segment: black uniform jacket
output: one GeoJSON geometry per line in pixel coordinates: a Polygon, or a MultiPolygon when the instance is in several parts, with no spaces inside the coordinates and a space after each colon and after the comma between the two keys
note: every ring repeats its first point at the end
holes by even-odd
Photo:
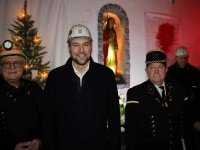
{"type": "Polygon", "coordinates": [[[163,102],[159,93],[153,84],[149,79],[143,83],[132,88],[127,91],[127,102],[125,112],[125,131],[126,139],[125,137],[126,145],[126,150],[145,150],[149,149],[158,150],[182,150],[182,145],[181,141],[182,129],[183,124],[181,120],[182,120],[182,116],[184,105],[184,101],[188,101],[188,98],[184,96],[184,91],[181,86],[174,82],[166,80],[165,83],[166,87],[167,105],[163,102]]]}
{"type": "Polygon", "coordinates": [[[200,121],[200,70],[199,70],[195,67],[192,65],[188,63],[184,68],[179,67],[177,63],[174,64],[168,68],[167,76],[176,79],[181,85],[182,83],[185,87],[188,93],[190,101],[187,103],[188,107],[187,112],[188,110],[188,118],[186,123],[184,127],[186,128],[185,136],[186,146],[187,150],[194,149],[196,137],[195,138],[196,135],[194,126],[194,122],[199,121],[200,121]]]}
{"type": "Polygon", "coordinates": [[[115,78],[112,70],[100,64],[95,63],[91,58],[89,69],[82,79],[82,87],[80,87],[80,82],[72,67],[72,59],[70,58],[65,65],[55,69],[49,73],[46,84],[45,90],[46,100],[44,104],[44,119],[43,117],[44,132],[43,145],[46,150],[116,150],[120,150],[120,122],[119,103],[115,78]]]}
{"type": "Polygon", "coordinates": [[[40,121],[41,113],[41,103],[43,94],[43,90],[37,84],[32,81],[28,81],[21,78],[20,81],[20,87],[17,89],[6,82],[0,77],[0,133],[0,149],[3,150],[14,150],[15,145],[20,142],[25,142],[30,141],[36,138],[40,138],[41,134],[41,119],[40,121]]]}
{"type": "Polygon", "coordinates": [[[195,112],[194,113],[193,118],[192,116],[193,121],[200,121],[200,70],[199,70],[195,67],[192,65],[188,63],[185,68],[180,68],[176,62],[175,64],[174,64],[168,68],[167,76],[168,76],[175,79],[186,87],[188,92],[189,92],[190,98],[194,103],[195,107],[193,108],[195,112]]]}

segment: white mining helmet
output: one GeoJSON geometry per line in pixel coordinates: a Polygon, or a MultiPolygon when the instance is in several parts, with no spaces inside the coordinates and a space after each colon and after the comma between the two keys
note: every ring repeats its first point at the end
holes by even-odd
{"type": "Polygon", "coordinates": [[[86,38],[92,42],[93,41],[91,35],[90,31],[89,30],[86,26],[78,24],[79,25],[74,25],[70,30],[68,36],[67,44],[68,43],[73,39],[78,38],[86,38]]]}
{"type": "Polygon", "coordinates": [[[185,57],[189,56],[189,54],[187,48],[183,46],[181,46],[177,48],[176,51],[176,56],[181,57],[185,57]]]}

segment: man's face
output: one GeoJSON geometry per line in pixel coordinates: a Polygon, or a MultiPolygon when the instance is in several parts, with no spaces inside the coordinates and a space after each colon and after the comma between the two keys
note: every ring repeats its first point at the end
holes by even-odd
{"type": "Polygon", "coordinates": [[[85,65],[86,65],[89,60],[91,56],[92,49],[92,45],[90,41],[90,40],[83,38],[78,38],[73,40],[72,40],[69,46],[69,50],[72,58],[74,62],[78,65],[84,66],[85,65]]]}
{"type": "Polygon", "coordinates": [[[112,18],[109,22],[109,28],[112,28],[114,26],[115,22],[114,18],[113,20],[112,18]]]}
{"type": "Polygon", "coordinates": [[[179,67],[184,68],[188,62],[188,58],[190,58],[188,56],[180,57],[181,56],[176,56],[176,61],[179,66],[179,67]]]}
{"type": "Polygon", "coordinates": [[[165,65],[161,63],[152,63],[148,65],[145,71],[146,71],[148,77],[151,82],[159,86],[161,86],[164,81],[166,75],[167,69],[165,65]]]}
{"type": "Polygon", "coordinates": [[[8,56],[3,58],[2,58],[0,62],[1,65],[0,66],[1,72],[4,79],[8,82],[12,83],[16,82],[20,79],[23,74],[24,66],[25,62],[24,58],[23,58],[19,56],[8,56]]]}

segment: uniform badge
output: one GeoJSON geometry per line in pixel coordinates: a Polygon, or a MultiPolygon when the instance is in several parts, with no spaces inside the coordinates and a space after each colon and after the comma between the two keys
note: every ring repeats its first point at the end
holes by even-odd
{"type": "Polygon", "coordinates": [[[153,94],[154,94],[154,87],[150,85],[148,85],[148,93],[153,94]]]}
{"type": "Polygon", "coordinates": [[[175,90],[174,86],[170,83],[168,83],[167,86],[168,87],[170,91],[174,91],[175,90]]]}

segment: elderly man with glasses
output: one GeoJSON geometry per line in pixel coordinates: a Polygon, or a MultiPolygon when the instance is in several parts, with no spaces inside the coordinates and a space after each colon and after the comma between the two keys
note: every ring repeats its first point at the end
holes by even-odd
{"type": "Polygon", "coordinates": [[[0,73],[1,71],[0,80],[0,149],[5,150],[23,150],[27,149],[32,150],[38,150],[41,144],[40,137],[41,129],[40,120],[41,104],[43,93],[42,88],[32,81],[29,81],[22,78],[24,70],[24,66],[26,61],[26,56],[18,45],[6,39],[2,45],[1,44],[0,51],[0,73]]]}

